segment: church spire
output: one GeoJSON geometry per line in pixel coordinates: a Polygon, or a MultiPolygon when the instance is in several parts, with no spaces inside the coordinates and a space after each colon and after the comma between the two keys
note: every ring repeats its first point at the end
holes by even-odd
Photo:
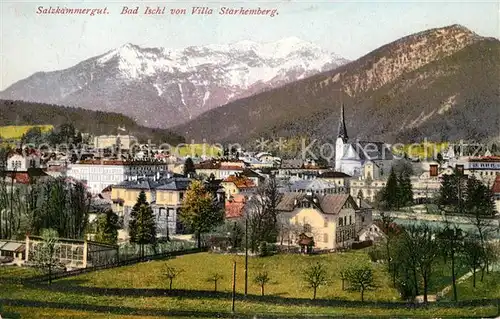
{"type": "Polygon", "coordinates": [[[342,102],[341,109],[341,113],[339,121],[338,131],[338,135],[337,138],[342,138],[343,141],[347,143],[348,137],[345,123],[344,110],[344,105],[342,102]]]}

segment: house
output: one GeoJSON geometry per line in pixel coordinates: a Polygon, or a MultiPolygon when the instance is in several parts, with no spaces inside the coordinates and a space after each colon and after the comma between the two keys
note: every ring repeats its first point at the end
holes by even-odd
{"type": "Polygon", "coordinates": [[[185,193],[191,183],[191,179],[182,177],[167,177],[169,176],[157,180],[145,179],[126,181],[112,187],[111,196],[113,203],[113,209],[119,216],[123,218],[124,232],[120,235],[124,239],[128,237],[128,227],[130,220],[130,215],[133,208],[141,191],[145,193],[147,202],[150,203],[152,209],[155,216],[157,229],[157,236],[167,238],[171,235],[183,232],[184,228],[178,219],[178,215],[181,208],[185,193]]]}
{"type": "Polygon", "coordinates": [[[255,191],[256,187],[255,183],[250,179],[242,175],[239,174],[235,175],[231,175],[223,180],[221,184],[225,191],[225,197],[227,201],[233,196],[240,193],[249,194],[255,191]]]}
{"type": "Polygon", "coordinates": [[[19,264],[23,262],[25,258],[25,246],[24,242],[10,241],[0,241],[0,263],[5,262],[11,262],[17,264],[19,264]]]}
{"type": "Polygon", "coordinates": [[[354,198],[348,194],[327,194],[323,195],[308,193],[285,193],[277,207],[282,221],[287,223],[286,231],[290,233],[287,236],[291,242],[297,244],[301,241],[301,245],[307,246],[305,242],[314,243],[313,247],[317,249],[334,250],[345,248],[350,248],[351,244],[357,239],[357,231],[362,228],[362,220],[365,218],[356,218],[362,211],[371,217],[371,209],[360,207],[354,198]]]}
{"type": "Polygon", "coordinates": [[[7,171],[18,172],[27,172],[29,168],[40,168],[41,164],[41,157],[38,151],[27,149],[23,149],[25,150],[20,150],[12,154],[7,158],[7,162],[6,169],[7,171]]]}
{"type": "Polygon", "coordinates": [[[377,224],[378,223],[373,223],[368,226],[361,229],[358,234],[359,238],[359,242],[360,240],[361,242],[370,240],[374,242],[379,241],[385,238],[385,234],[382,230],[377,224]]]}
{"type": "Polygon", "coordinates": [[[345,188],[349,188],[349,181],[353,177],[349,175],[342,172],[332,171],[327,171],[318,175],[317,178],[327,181],[331,182],[339,186],[341,186],[345,188]]]}
{"type": "Polygon", "coordinates": [[[381,142],[361,141],[357,141],[354,143],[348,143],[348,137],[344,115],[344,105],[342,104],[335,149],[335,171],[342,172],[355,177],[362,176],[364,172],[373,179],[377,179],[388,175],[392,166],[392,162],[394,158],[392,152],[387,144],[381,142]],[[369,166],[364,170],[365,165],[369,166]]]}
{"type": "Polygon", "coordinates": [[[325,195],[326,194],[331,194],[345,192],[344,188],[333,183],[322,179],[315,179],[311,180],[296,180],[295,182],[288,186],[288,192],[295,192],[319,194],[325,195]]]}
{"type": "Polygon", "coordinates": [[[138,141],[136,137],[129,135],[123,135],[117,134],[119,135],[103,135],[94,137],[94,147],[97,149],[106,149],[111,148],[118,147],[123,150],[128,150],[132,148],[138,141]]]}
{"type": "Polygon", "coordinates": [[[240,194],[236,194],[230,199],[225,203],[225,218],[229,220],[238,219],[243,217],[244,215],[245,204],[246,204],[248,200],[247,196],[240,194]]]}
{"type": "Polygon", "coordinates": [[[241,172],[241,176],[244,176],[253,181],[253,183],[257,186],[258,186],[265,181],[265,177],[263,174],[259,173],[254,170],[247,168],[246,168],[241,172]]]}

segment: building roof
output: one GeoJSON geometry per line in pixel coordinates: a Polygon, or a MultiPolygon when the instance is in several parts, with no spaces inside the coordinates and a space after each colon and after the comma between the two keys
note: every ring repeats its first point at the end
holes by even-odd
{"type": "Polygon", "coordinates": [[[170,181],[163,185],[156,187],[157,190],[171,190],[176,191],[183,190],[187,190],[192,180],[188,178],[180,177],[176,178],[172,178],[170,181]]]}
{"type": "Polygon", "coordinates": [[[500,162],[500,156],[484,156],[480,157],[473,157],[469,158],[469,162],[500,162]]]}
{"type": "Polygon", "coordinates": [[[344,113],[344,104],[342,104],[341,107],[341,114],[340,114],[338,130],[337,138],[341,138],[345,143],[348,139],[347,131],[346,127],[344,113]]]}
{"type": "Polygon", "coordinates": [[[328,171],[322,173],[317,176],[319,178],[349,178],[353,176],[346,174],[343,172],[332,171],[328,171]]]}
{"type": "Polygon", "coordinates": [[[182,177],[173,177],[169,178],[162,178],[158,180],[150,179],[141,179],[129,181],[125,181],[113,186],[113,188],[133,189],[146,190],[152,190],[156,189],[161,190],[185,190],[189,186],[191,179],[182,177]]]}
{"type": "Polygon", "coordinates": [[[256,186],[252,180],[244,176],[239,176],[231,175],[222,181],[225,183],[234,183],[236,187],[240,189],[245,188],[251,188],[256,187],[256,186]]]}
{"type": "Polygon", "coordinates": [[[6,242],[1,248],[0,246],[0,250],[5,251],[17,252],[21,252],[25,250],[25,246],[23,243],[15,242],[6,242]]]}
{"type": "Polygon", "coordinates": [[[225,217],[228,218],[238,218],[243,217],[244,213],[244,210],[247,199],[244,195],[238,194],[234,195],[232,195],[231,199],[225,203],[225,217]]]}
{"type": "Polygon", "coordinates": [[[23,172],[17,171],[1,171],[0,174],[1,177],[7,177],[12,178],[14,179],[16,183],[25,184],[29,184],[31,178],[36,178],[49,177],[51,176],[46,173],[40,168],[28,168],[28,170],[23,172]]]}
{"type": "Polygon", "coordinates": [[[309,190],[313,191],[318,190],[335,189],[337,188],[336,184],[320,179],[313,179],[311,180],[298,180],[291,185],[290,188],[292,191],[305,190],[309,190]]]}
{"type": "MultiPolygon", "coordinates": [[[[285,193],[282,197],[277,207],[278,211],[293,211],[299,202],[306,201],[306,200],[310,201],[318,207],[323,213],[328,214],[338,214],[348,199],[352,197],[348,194],[333,194],[317,195],[315,194],[311,196],[303,193],[285,193]],[[312,199],[317,198],[317,203],[312,199]]],[[[355,203],[355,204],[357,208],[357,204],[355,203]]]]}

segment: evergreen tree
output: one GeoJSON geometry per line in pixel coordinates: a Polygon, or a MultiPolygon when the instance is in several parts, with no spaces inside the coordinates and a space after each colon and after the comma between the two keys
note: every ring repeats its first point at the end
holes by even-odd
{"type": "Polygon", "coordinates": [[[193,162],[191,158],[189,157],[185,160],[184,167],[184,172],[183,172],[185,177],[189,177],[189,174],[195,175],[195,167],[193,162]]]}
{"type": "Polygon", "coordinates": [[[400,195],[398,188],[398,180],[394,169],[391,169],[391,171],[387,181],[386,185],[382,191],[382,205],[389,209],[389,210],[394,209],[399,209],[399,205],[400,201],[399,199],[400,195]]]}
{"type": "Polygon", "coordinates": [[[489,187],[484,184],[473,176],[471,176],[467,181],[467,186],[465,198],[465,208],[467,213],[470,214],[486,216],[493,216],[496,212],[495,208],[494,195],[489,187]]]}
{"type": "Polygon", "coordinates": [[[116,245],[118,237],[118,231],[119,227],[118,222],[118,217],[113,211],[109,210],[98,216],[97,221],[97,230],[95,240],[99,242],[116,245]]]}
{"type": "Polygon", "coordinates": [[[136,243],[140,245],[141,253],[141,257],[145,256],[144,255],[144,245],[149,244],[155,244],[156,240],[156,228],[154,215],[149,203],[147,201],[145,192],[141,191],[139,195],[136,203],[133,208],[131,212],[129,226],[129,230],[130,242],[136,243]]]}
{"type": "Polygon", "coordinates": [[[212,196],[209,191],[208,192],[200,181],[195,180],[190,185],[187,191],[179,217],[182,222],[183,223],[195,232],[197,240],[198,247],[201,248],[201,234],[212,230],[217,226],[222,224],[224,216],[224,210],[214,208],[212,196]]]}
{"type": "Polygon", "coordinates": [[[411,182],[410,175],[406,173],[402,173],[399,177],[398,182],[398,191],[399,195],[397,199],[399,200],[398,207],[402,207],[404,206],[411,205],[413,202],[413,195],[412,186],[411,182]]]}
{"type": "Polygon", "coordinates": [[[450,175],[445,175],[442,177],[440,191],[439,189],[438,205],[442,207],[442,210],[446,208],[451,211],[457,213],[463,213],[466,194],[466,178],[462,175],[455,172],[450,175]]]}

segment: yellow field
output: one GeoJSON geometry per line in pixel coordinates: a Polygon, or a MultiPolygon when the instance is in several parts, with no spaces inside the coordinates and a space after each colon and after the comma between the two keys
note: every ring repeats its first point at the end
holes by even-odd
{"type": "Polygon", "coordinates": [[[398,155],[403,155],[405,152],[409,158],[414,158],[427,159],[432,158],[440,152],[443,155],[448,150],[449,144],[448,142],[437,143],[429,142],[423,143],[407,144],[400,147],[396,147],[392,150],[398,155]]]}
{"type": "Polygon", "coordinates": [[[36,127],[40,128],[42,132],[47,132],[53,129],[53,125],[22,125],[20,126],[0,126],[0,136],[4,139],[19,139],[23,136],[22,135],[29,131],[29,129],[36,127]]]}
{"type": "Polygon", "coordinates": [[[201,156],[205,155],[206,156],[216,156],[220,153],[221,157],[223,155],[223,151],[220,147],[213,145],[208,144],[181,144],[176,147],[174,147],[170,150],[171,154],[184,157],[189,156],[195,157],[196,155],[201,156]]]}

